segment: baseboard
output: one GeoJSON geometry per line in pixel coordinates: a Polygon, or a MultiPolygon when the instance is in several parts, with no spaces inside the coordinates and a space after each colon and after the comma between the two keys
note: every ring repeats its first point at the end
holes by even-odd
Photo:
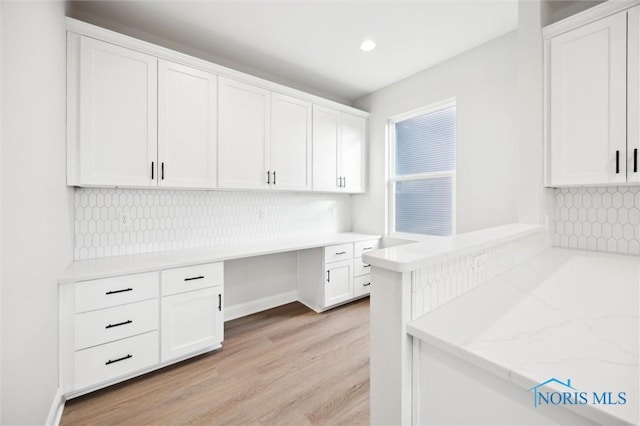
{"type": "Polygon", "coordinates": [[[224,312],[225,321],[227,321],[245,316],[262,311],[280,306],[289,303],[297,301],[298,297],[297,291],[292,291],[284,293],[245,303],[227,307],[225,307],[224,312]]]}
{"type": "Polygon", "coordinates": [[[45,424],[48,426],[59,426],[60,422],[63,412],[65,404],[65,400],[63,396],[62,388],[59,387],[57,390],[51,405],[47,419],[45,424]]]}

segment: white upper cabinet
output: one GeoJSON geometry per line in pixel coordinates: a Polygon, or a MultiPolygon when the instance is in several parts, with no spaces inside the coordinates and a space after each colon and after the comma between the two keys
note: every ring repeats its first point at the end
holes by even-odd
{"type": "Polygon", "coordinates": [[[364,192],[366,113],[192,57],[68,18],[67,23],[67,184],[73,186],[103,187],[225,189],[355,192],[364,192]]]}
{"type": "Polygon", "coordinates": [[[346,192],[364,192],[364,174],[366,121],[364,118],[323,107],[314,105],[313,114],[313,189],[317,191],[346,192]]]}
{"type": "Polygon", "coordinates": [[[271,133],[269,154],[268,179],[272,189],[287,190],[311,190],[312,138],[311,130],[312,126],[312,103],[276,93],[271,93],[271,133]]]}
{"type": "Polygon", "coordinates": [[[627,182],[640,183],[640,92],[640,6],[636,6],[628,11],[628,62],[627,89],[628,93],[627,104],[627,153],[626,160],[627,182]]]}
{"type": "Polygon", "coordinates": [[[212,188],[216,187],[217,165],[216,151],[217,131],[217,77],[212,74],[160,59],[159,65],[158,92],[158,139],[159,185],[171,187],[212,188]]]}
{"type": "Polygon", "coordinates": [[[338,146],[340,134],[340,112],[315,105],[313,107],[313,189],[316,191],[335,191],[339,190],[338,177],[338,146]]]}
{"type": "Polygon", "coordinates": [[[269,167],[267,155],[268,151],[270,134],[270,91],[259,88],[251,85],[220,77],[219,84],[219,182],[220,188],[264,189],[268,187],[269,176],[267,174],[269,167]]]}
{"type": "Polygon", "coordinates": [[[76,37],[70,39],[69,72],[69,118],[68,185],[148,186],[156,186],[155,181],[151,177],[151,167],[157,156],[157,58],[90,38],[76,37]]]}
{"type": "Polygon", "coordinates": [[[619,184],[638,180],[638,174],[634,170],[633,154],[638,142],[638,55],[637,7],[629,11],[623,11],[586,24],[578,24],[574,28],[550,37],[546,44],[547,72],[546,76],[547,104],[546,121],[547,155],[547,186],[619,184]]]}
{"type": "Polygon", "coordinates": [[[339,167],[341,171],[343,189],[348,192],[356,193],[365,191],[364,183],[365,179],[364,175],[365,167],[365,148],[366,121],[364,118],[345,113],[341,113],[341,129],[339,167]]]}

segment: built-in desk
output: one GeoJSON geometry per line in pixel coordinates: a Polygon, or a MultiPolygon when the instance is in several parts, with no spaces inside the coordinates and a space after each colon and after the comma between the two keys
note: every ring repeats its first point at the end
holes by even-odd
{"type": "Polygon", "coordinates": [[[74,397],[221,347],[224,336],[224,321],[298,300],[319,312],[369,294],[369,265],[361,263],[362,253],[378,248],[380,236],[352,233],[337,233],[300,239],[250,245],[204,248],[86,260],[73,262],[60,279],[60,357],[63,391],[66,398],[74,397]],[[227,293],[245,296],[245,301],[229,307],[225,301],[227,293]]]}

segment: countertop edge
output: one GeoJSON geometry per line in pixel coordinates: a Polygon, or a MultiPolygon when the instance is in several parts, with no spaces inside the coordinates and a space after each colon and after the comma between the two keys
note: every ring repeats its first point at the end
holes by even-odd
{"type": "MultiPolygon", "coordinates": [[[[379,250],[369,253],[363,254],[363,260],[373,266],[401,273],[408,272],[422,268],[449,258],[458,256],[464,253],[479,250],[509,241],[521,238],[540,232],[544,232],[544,226],[537,224],[512,224],[473,232],[475,233],[488,233],[492,230],[503,230],[507,227],[512,227],[517,228],[507,235],[503,235],[493,238],[487,236],[475,243],[466,244],[462,246],[444,250],[440,249],[430,253],[428,251],[428,242],[420,241],[386,249],[388,253],[383,253],[379,250]],[[424,248],[425,252],[424,256],[419,259],[410,261],[402,261],[391,258],[402,258],[402,251],[409,249],[419,249],[424,248]]],[[[468,236],[474,233],[459,234],[459,236],[468,236]]]]}
{"type": "Polygon", "coordinates": [[[57,281],[59,285],[76,282],[149,272],[223,261],[316,248],[335,244],[354,243],[371,239],[380,239],[381,235],[346,232],[322,235],[288,241],[282,240],[271,243],[260,244],[259,247],[246,245],[240,245],[225,247],[207,247],[119,256],[73,261],[57,281]]]}

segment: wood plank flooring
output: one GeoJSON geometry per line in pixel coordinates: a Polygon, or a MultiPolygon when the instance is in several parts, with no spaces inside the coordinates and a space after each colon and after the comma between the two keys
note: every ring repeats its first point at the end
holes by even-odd
{"type": "Polygon", "coordinates": [[[302,304],[294,303],[225,323],[225,339],[222,350],[200,356],[106,389],[68,401],[60,425],[187,424],[235,425],[369,425],[369,299],[366,298],[321,314],[311,311],[302,304]]]}

